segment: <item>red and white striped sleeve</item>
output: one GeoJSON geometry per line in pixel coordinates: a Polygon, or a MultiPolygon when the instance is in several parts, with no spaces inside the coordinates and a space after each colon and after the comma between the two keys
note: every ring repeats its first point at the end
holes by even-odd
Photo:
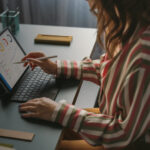
{"type": "MultiPolygon", "coordinates": [[[[52,121],[54,121],[79,133],[89,144],[94,145],[102,145],[106,148],[121,148],[126,146],[132,142],[136,140],[144,134],[150,129],[150,96],[149,92],[150,88],[150,70],[145,68],[139,68],[129,73],[120,91],[118,98],[118,103],[123,103],[127,100],[128,96],[132,96],[132,101],[130,105],[129,111],[126,117],[122,119],[122,115],[117,115],[119,114],[117,111],[115,116],[108,115],[102,114],[98,114],[90,113],[84,110],[75,108],[75,106],[64,103],[66,102],[61,102],[54,112],[52,117],[52,121]]],[[[122,106],[122,104],[119,105],[122,106]]]]}
{"type": "Polygon", "coordinates": [[[57,60],[57,76],[61,76],[61,75],[67,78],[73,77],[77,79],[81,79],[82,77],[82,79],[90,81],[95,83],[99,85],[100,83],[100,74],[99,69],[100,71],[100,66],[101,62],[100,59],[96,60],[92,60],[88,58],[82,61],[73,61],[65,60],[59,61],[61,60],[57,60]]]}

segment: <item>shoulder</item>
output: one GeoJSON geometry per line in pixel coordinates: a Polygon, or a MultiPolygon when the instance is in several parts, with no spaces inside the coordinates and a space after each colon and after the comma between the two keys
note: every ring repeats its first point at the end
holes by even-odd
{"type": "Polygon", "coordinates": [[[150,26],[148,26],[140,36],[139,39],[139,50],[138,55],[141,60],[141,65],[145,65],[144,64],[148,66],[150,70],[150,26]]]}
{"type": "Polygon", "coordinates": [[[132,62],[135,66],[135,64],[141,67],[145,65],[150,68],[150,26],[148,26],[148,27],[144,29],[141,33],[137,35],[137,39],[131,43],[129,50],[128,57],[128,61],[129,59],[131,63],[132,62]]]}
{"type": "Polygon", "coordinates": [[[139,38],[140,42],[141,45],[144,46],[145,46],[150,49],[150,26],[148,26],[140,36],[139,38]]]}

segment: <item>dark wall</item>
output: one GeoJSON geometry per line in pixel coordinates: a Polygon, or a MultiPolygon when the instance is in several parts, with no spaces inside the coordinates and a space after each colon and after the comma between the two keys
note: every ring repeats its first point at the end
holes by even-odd
{"type": "Polygon", "coordinates": [[[20,19],[21,23],[35,24],[52,25],[68,26],[83,27],[96,27],[96,17],[94,16],[90,13],[88,4],[85,0],[4,0],[0,0],[0,10],[1,12],[7,8],[7,6],[12,10],[16,9],[19,6],[21,14],[20,15],[20,19]],[[8,5],[7,2],[7,1],[8,1],[8,5]]]}

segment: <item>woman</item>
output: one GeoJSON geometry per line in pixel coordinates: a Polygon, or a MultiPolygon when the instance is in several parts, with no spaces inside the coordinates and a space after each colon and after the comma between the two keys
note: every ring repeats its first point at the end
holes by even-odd
{"type": "MultiPolygon", "coordinates": [[[[97,16],[98,24],[98,29],[97,38],[101,46],[106,49],[106,53],[98,60],[87,59],[80,62],[72,61],[58,61],[55,63],[49,60],[39,61],[34,58],[45,56],[43,53],[31,53],[24,57],[23,60],[29,58],[29,62],[33,70],[36,66],[40,66],[45,72],[59,76],[73,77],[80,79],[88,80],[100,85],[99,107],[101,113],[98,114],[84,110],[75,108],[74,106],[70,105],[63,101],[57,103],[47,98],[40,98],[32,100],[20,105],[20,111],[25,111],[29,113],[22,113],[22,117],[26,118],[33,117],[56,122],[78,133],[84,140],[90,144],[99,147],[93,147],[93,149],[100,148],[99,145],[103,145],[103,147],[108,149],[113,148],[122,148],[126,147],[132,143],[150,143],[150,66],[150,4],[150,0],[91,0],[89,2],[92,12],[97,16]],[[105,43],[101,40],[104,35],[105,39],[105,43]]],[[[85,147],[89,144],[81,142],[85,147]]],[[[61,149],[64,145],[60,145],[61,149]]]]}

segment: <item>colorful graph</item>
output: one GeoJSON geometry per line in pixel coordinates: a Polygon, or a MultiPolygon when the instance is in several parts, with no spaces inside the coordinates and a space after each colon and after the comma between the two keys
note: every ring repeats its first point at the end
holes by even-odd
{"type": "Polygon", "coordinates": [[[0,52],[3,52],[5,49],[2,43],[0,41],[0,52]]]}
{"type": "Polygon", "coordinates": [[[5,38],[4,37],[0,43],[0,52],[3,52],[4,51],[6,46],[8,46],[9,42],[8,44],[8,41],[11,42],[12,42],[12,40],[11,36],[7,34],[7,36],[8,40],[5,38]]]}
{"type": "Polygon", "coordinates": [[[4,38],[2,39],[5,45],[8,46],[8,42],[6,38],[4,38]]]}

